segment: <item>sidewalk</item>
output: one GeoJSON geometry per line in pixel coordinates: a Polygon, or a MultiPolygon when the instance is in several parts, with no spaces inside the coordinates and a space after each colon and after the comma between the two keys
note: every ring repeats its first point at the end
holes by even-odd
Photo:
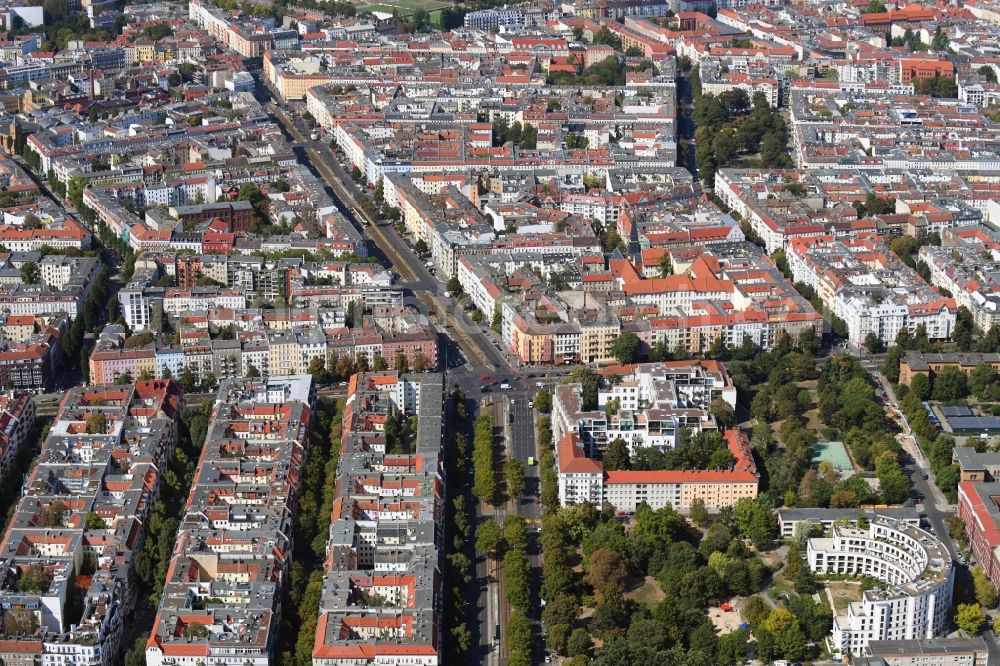
{"type": "Polygon", "coordinates": [[[872,373],[882,382],[882,386],[886,392],[890,405],[893,409],[894,414],[898,414],[897,422],[902,426],[903,432],[895,437],[905,451],[912,457],[918,469],[928,477],[928,485],[936,508],[940,511],[947,513],[954,512],[955,508],[946,498],[933,480],[933,475],[929,462],[924,454],[910,428],[906,417],[898,407],[898,401],[891,383],[885,377],[879,370],[872,373]]]}

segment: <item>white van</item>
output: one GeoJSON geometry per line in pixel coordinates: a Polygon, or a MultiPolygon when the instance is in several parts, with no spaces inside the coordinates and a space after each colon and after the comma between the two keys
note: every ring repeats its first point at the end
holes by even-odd
{"type": "Polygon", "coordinates": [[[500,383],[500,389],[503,390],[508,390],[511,388],[510,384],[506,383],[502,383],[501,385],[500,383]]]}

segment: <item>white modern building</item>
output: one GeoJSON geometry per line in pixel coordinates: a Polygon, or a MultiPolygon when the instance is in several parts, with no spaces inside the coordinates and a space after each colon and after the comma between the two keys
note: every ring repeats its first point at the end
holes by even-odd
{"type": "Polygon", "coordinates": [[[686,428],[693,433],[718,427],[708,408],[713,400],[720,399],[735,408],[736,390],[723,366],[716,361],[672,361],[628,366],[617,382],[599,392],[597,410],[588,411],[583,409],[580,384],[557,385],[553,394],[552,432],[557,441],[569,433],[578,434],[587,456],[594,456],[617,438],[623,439],[632,454],[639,447],[674,448],[681,431],[686,428]]]}
{"type": "Polygon", "coordinates": [[[884,588],[864,591],[861,601],[850,603],[846,614],[835,616],[831,639],[833,651],[858,655],[863,653],[871,641],[894,641],[932,638],[946,631],[951,605],[954,577],[953,563],[947,549],[934,535],[913,525],[880,516],[871,521],[867,530],[834,524],[831,537],[809,538],[807,551],[808,565],[813,573],[872,577],[886,584],[884,588]]]}

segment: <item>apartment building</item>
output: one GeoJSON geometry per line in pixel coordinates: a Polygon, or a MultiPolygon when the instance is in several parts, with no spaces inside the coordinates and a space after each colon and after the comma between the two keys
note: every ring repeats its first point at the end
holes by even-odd
{"type": "Polygon", "coordinates": [[[915,507],[885,507],[877,510],[873,509],[803,508],[782,508],[777,511],[779,535],[784,539],[791,539],[797,532],[815,527],[830,531],[835,523],[847,524],[856,524],[861,518],[870,521],[877,516],[883,516],[892,520],[920,527],[919,513],[915,507]]]}
{"type": "Polygon", "coordinates": [[[694,432],[718,429],[708,409],[713,400],[720,399],[735,408],[736,392],[723,366],[718,361],[672,361],[611,368],[621,380],[599,392],[597,409],[584,411],[580,384],[556,385],[553,397],[552,423],[554,439],[560,440],[564,435],[574,433],[580,437],[588,456],[599,457],[613,439],[622,438],[632,452],[639,447],[674,448],[682,430],[686,428],[694,432]]]}
{"type": "Polygon", "coordinates": [[[912,269],[907,266],[875,235],[862,234],[851,239],[836,239],[828,235],[793,239],[788,246],[787,259],[794,280],[810,286],[830,311],[846,322],[849,340],[856,345],[862,345],[869,334],[873,334],[885,344],[892,344],[901,328],[907,328],[912,335],[920,325],[924,326],[929,339],[948,340],[955,325],[956,308],[954,299],[945,297],[932,288],[912,269]]]}
{"type": "Polygon", "coordinates": [[[886,589],[866,589],[860,601],[850,603],[846,613],[835,616],[830,645],[840,654],[862,654],[872,641],[890,641],[932,639],[944,633],[949,627],[955,571],[951,557],[947,549],[935,535],[911,524],[878,516],[864,529],[834,523],[831,537],[809,538],[807,548],[808,566],[813,573],[873,577],[886,584],[886,589]]]}
{"type": "Polygon", "coordinates": [[[683,428],[695,432],[718,429],[707,408],[712,401],[719,400],[735,406],[736,392],[722,365],[714,361],[679,361],[612,368],[608,370],[622,379],[599,392],[597,410],[582,410],[581,386],[575,384],[557,385],[553,398],[552,423],[556,452],[560,501],[564,506],[586,501],[599,505],[608,500],[620,511],[632,512],[643,501],[654,508],[668,505],[685,511],[696,498],[713,508],[729,506],[744,497],[756,497],[758,477],[746,436],[738,431],[726,431],[724,438],[736,462],[731,468],[722,470],[664,471],[604,471],[599,458],[612,440],[622,439],[633,454],[638,447],[674,448],[683,428]]]}
{"type": "MultiPolygon", "coordinates": [[[[200,382],[210,373],[217,379],[239,376],[253,366],[263,375],[304,374],[312,370],[318,358],[328,370],[336,368],[341,358],[364,358],[370,365],[382,358],[390,370],[399,365],[421,371],[434,370],[439,364],[438,334],[424,319],[404,310],[394,309],[395,320],[380,324],[370,319],[351,330],[336,313],[311,309],[274,310],[214,308],[191,312],[178,320],[182,330],[179,344],[169,343],[159,334],[140,346],[130,343],[123,327],[110,324],[103,329],[89,357],[89,378],[92,383],[110,382],[119,377],[177,377],[189,369],[200,382]],[[214,337],[220,328],[230,326],[241,332],[234,340],[214,337]]],[[[0,344],[0,377],[3,371],[3,352],[0,344]]]]}
{"type": "Polygon", "coordinates": [[[971,312],[976,326],[985,331],[1000,323],[1000,251],[1000,241],[992,231],[977,226],[947,232],[949,244],[941,247],[923,246],[917,255],[930,269],[930,283],[953,294],[957,306],[964,306],[971,312]]]}
{"type": "Polygon", "coordinates": [[[266,78],[278,91],[284,100],[304,100],[308,89],[329,83],[333,77],[325,72],[325,62],[322,57],[300,54],[296,56],[286,52],[267,51],[264,55],[264,73],[266,78]]]}
{"type": "Polygon", "coordinates": [[[234,378],[221,381],[186,508],[183,514],[158,611],[146,647],[146,665],[155,666],[203,661],[224,666],[266,666],[274,661],[275,634],[280,620],[282,587],[291,563],[292,517],[316,393],[308,374],[257,379],[234,378]]]}
{"type": "Polygon", "coordinates": [[[735,461],[731,469],[717,470],[604,471],[600,461],[586,455],[579,435],[572,431],[557,440],[557,475],[560,504],[564,507],[586,502],[599,506],[604,502],[610,503],[617,511],[633,514],[642,503],[655,510],[667,506],[682,512],[689,510],[695,500],[701,500],[708,509],[713,510],[731,506],[743,498],[755,498],[758,492],[759,478],[747,436],[739,430],[727,430],[723,437],[735,461]]]}
{"type": "Polygon", "coordinates": [[[46,316],[50,323],[40,327],[39,333],[32,333],[25,339],[19,341],[14,339],[0,339],[0,384],[19,391],[48,391],[54,388],[61,361],[61,338],[68,330],[68,320],[63,314],[46,316]]]}
{"type": "Polygon", "coordinates": [[[7,482],[15,481],[8,474],[21,449],[24,445],[35,422],[35,405],[31,396],[26,393],[9,392],[0,396],[0,478],[7,482]]]}
{"type": "Polygon", "coordinates": [[[439,374],[361,373],[351,377],[344,415],[337,483],[327,546],[326,571],[312,660],[313,666],[338,666],[344,663],[435,666],[440,663],[443,631],[439,618],[441,611],[441,556],[444,540],[444,471],[441,445],[442,439],[443,379],[439,374]],[[411,442],[389,441],[383,426],[389,417],[401,420],[415,417],[417,426],[411,442]]]}
{"type": "Polygon", "coordinates": [[[505,28],[521,26],[525,25],[525,15],[520,9],[512,8],[500,8],[475,11],[467,13],[464,18],[464,27],[487,31],[496,28],[504,27],[505,28]]]}
{"type": "Polygon", "coordinates": [[[64,395],[37,462],[28,477],[0,547],[7,576],[0,592],[5,614],[4,634],[0,644],[0,658],[4,663],[63,664],[111,666],[119,662],[136,592],[132,555],[141,546],[148,515],[159,494],[160,471],[168,466],[176,440],[176,424],[183,397],[178,385],[166,380],[123,385],[71,389],[64,395]],[[82,588],[82,608],[71,602],[82,588]]]}

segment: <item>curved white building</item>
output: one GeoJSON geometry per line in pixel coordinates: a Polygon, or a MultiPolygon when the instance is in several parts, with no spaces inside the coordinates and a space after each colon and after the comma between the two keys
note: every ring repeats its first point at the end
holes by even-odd
{"type": "Polygon", "coordinates": [[[870,576],[886,583],[886,589],[866,590],[861,601],[851,603],[846,614],[835,616],[831,640],[833,649],[857,655],[862,654],[870,641],[885,640],[929,639],[944,632],[947,626],[954,581],[953,563],[947,549],[934,535],[913,525],[880,516],[873,519],[867,529],[834,525],[832,537],[809,539],[807,552],[809,569],[816,574],[840,574],[854,576],[870,576]]]}

